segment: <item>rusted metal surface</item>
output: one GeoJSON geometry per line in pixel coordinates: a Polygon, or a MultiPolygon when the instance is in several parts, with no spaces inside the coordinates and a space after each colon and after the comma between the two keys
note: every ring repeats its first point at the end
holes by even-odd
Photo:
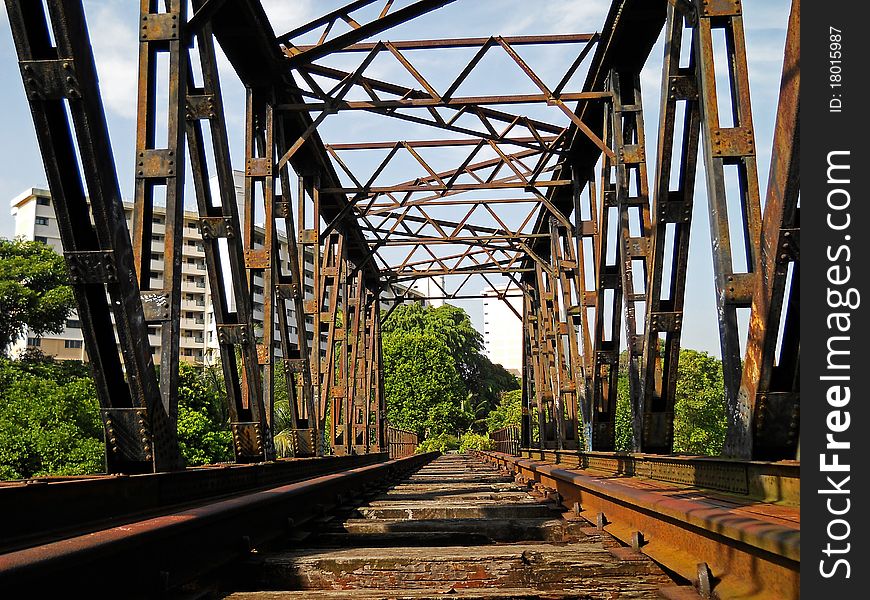
{"type": "Polygon", "coordinates": [[[387,429],[387,439],[389,454],[390,458],[401,458],[413,455],[415,453],[418,442],[418,437],[416,433],[396,428],[390,426],[387,429]]]}
{"type": "Polygon", "coordinates": [[[223,499],[78,536],[3,554],[0,558],[0,583],[7,594],[25,595],[37,587],[42,594],[73,590],[91,590],[98,581],[100,586],[122,586],[129,597],[153,597],[177,588],[230,562],[251,556],[252,551],[269,541],[296,530],[301,525],[340,504],[352,494],[402,475],[431,460],[434,455],[428,454],[349,469],[337,473],[223,499]]]}
{"type": "Polygon", "coordinates": [[[506,454],[517,456],[520,455],[521,444],[520,435],[520,426],[509,426],[494,431],[489,434],[490,439],[494,441],[496,451],[506,454]]]}
{"type": "Polygon", "coordinates": [[[495,464],[508,467],[524,480],[532,481],[557,494],[564,505],[576,506],[583,517],[596,520],[603,529],[627,544],[635,544],[643,553],[699,586],[704,584],[698,578],[698,563],[707,563],[711,574],[708,582],[717,598],[799,598],[800,536],[800,509],[740,500],[736,497],[704,493],[693,486],[659,483],[618,476],[598,475],[579,470],[562,468],[558,465],[488,452],[482,455],[495,464]]]}

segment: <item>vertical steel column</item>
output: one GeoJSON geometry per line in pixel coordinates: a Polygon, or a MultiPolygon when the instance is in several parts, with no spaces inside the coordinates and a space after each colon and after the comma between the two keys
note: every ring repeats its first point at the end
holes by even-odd
{"type": "MultiPolygon", "coordinates": [[[[242,376],[250,398],[259,399],[262,393],[253,326],[251,301],[245,267],[242,235],[228,142],[225,116],[210,23],[205,23],[197,35],[197,46],[203,81],[202,88],[195,87],[192,68],[188,69],[186,112],[187,139],[191,158],[192,172],[199,214],[199,229],[203,242],[229,413],[231,422],[238,423],[250,400],[243,395],[242,376]],[[215,166],[219,205],[215,204],[210,182],[207,155],[203,132],[203,121],[207,121],[212,145],[211,151],[215,166]],[[231,298],[227,294],[226,267],[223,263],[221,247],[226,247],[231,298]],[[241,359],[244,375],[240,376],[238,359],[241,359]]],[[[236,444],[236,459],[245,460],[236,444]]],[[[192,6],[198,9],[204,0],[196,0],[192,6]]]]}
{"type": "Polygon", "coordinates": [[[700,129],[700,116],[694,55],[688,68],[679,67],[684,30],[682,14],[670,5],[666,30],[661,93],[661,104],[653,203],[650,262],[647,292],[647,306],[643,360],[641,370],[644,413],[644,423],[651,423],[643,429],[642,448],[644,452],[669,453],[673,451],[673,417],[682,325],[691,221],[700,129]],[[683,103],[684,114],[680,139],[676,139],[678,103],[683,103]],[[678,145],[677,163],[679,167],[673,191],[671,185],[675,145],[678,145]],[[663,280],[666,267],[670,272],[670,281],[663,280]],[[669,240],[669,226],[672,232],[669,240]]]}
{"type": "MultiPolygon", "coordinates": [[[[289,348],[289,331],[285,322],[281,326],[285,332],[284,371],[293,377],[288,380],[288,392],[292,389],[293,396],[287,399],[294,404],[295,427],[308,430],[313,445],[306,449],[306,453],[314,451],[313,441],[316,437],[314,433],[317,426],[314,388],[312,378],[312,352],[307,335],[305,303],[305,259],[303,249],[297,238],[297,227],[294,218],[291,194],[292,187],[290,182],[289,163],[284,163],[279,170],[282,196],[274,201],[274,218],[283,218],[287,235],[289,279],[283,272],[283,265],[279,266],[277,292],[280,302],[280,310],[286,315],[288,299],[292,303],[297,337],[296,348],[289,348]]],[[[284,119],[278,119],[276,123],[278,154],[283,156],[288,137],[285,133],[284,119]]],[[[301,206],[305,201],[304,188],[300,185],[298,200],[301,206]]],[[[304,222],[299,222],[300,230],[304,229],[304,222]]]]}
{"type": "Polygon", "coordinates": [[[770,460],[794,459],[797,451],[799,427],[799,260],[800,236],[798,203],[800,138],[799,134],[800,90],[800,1],[793,0],[788,27],[782,78],[773,145],[773,149],[763,221],[761,227],[760,272],[753,297],[748,340],[738,401],[738,414],[750,416],[750,421],[732,429],[726,441],[725,453],[747,459],[770,460]],[[780,324],[785,314],[780,355],[776,356],[780,324]]]}
{"type": "Polygon", "coordinates": [[[576,262],[568,257],[565,246],[571,247],[569,235],[565,227],[554,217],[550,221],[551,262],[554,271],[552,281],[554,296],[551,317],[554,322],[554,337],[556,368],[556,388],[559,399],[557,403],[562,409],[559,416],[564,424],[562,428],[562,448],[567,449],[580,449],[582,440],[581,423],[578,413],[578,391],[583,386],[580,384],[582,371],[578,355],[577,333],[570,310],[575,304],[572,300],[572,286],[571,281],[576,271],[576,262]]]}
{"type": "Polygon", "coordinates": [[[182,43],[188,3],[183,0],[165,0],[166,12],[159,12],[158,0],[140,0],[138,107],[133,227],[133,249],[146,322],[159,324],[161,338],[159,380],[162,399],[171,424],[175,427],[177,416],[177,394],[179,371],[180,313],[182,272],[182,247],[184,231],[184,125],[188,54],[182,43]],[[165,228],[162,247],[164,270],[160,288],[153,288],[151,266],[153,244],[152,221],[156,188],[163,188],[165,193],[165,228]],[[161,74],[168,86],[168,109],[166,113],[166,140],[157,140],[158,112],[157,85],[161,74]],[[159,56],[168,52],[168,73],[158,74],[159,56]]]}
{"type": "Polygon", "coordinates": [[[702,3],[697,9],[697,33],[694,39],[694,50],[697,62],[703,137],[703,149],[706,173],[714,269],[729,435],[733,440],[749,428],[750,416],[737,402],[742,371],[737,312],[738,308],[749,308],[752,304],[759,267],[759,259],[761,215],[752,117],[741,6],[739,2],[702,3]],[[713,34],[718,29],[724,33],[729,88],[725,91],[730,97],[730,117],[720,114],[719,103],[724,91],[717,89],[713,34]],[[736,208],[740,209],[745,259],[745,270],[734,264],[728,213],[736,208]],[[729,193],[724,166],[734,166],[738,189],[729,193]],[[738,204],[729,207],[729,200],[736,197],[738,204]],[[730,125],[722,124],[725,119],[730,120],[730,125]]]}
{"type": "MultiPolygon", "coordinates": [[[[274,454],[270,424],[270,415],[272,408],[273,376],[271,362],[274,350],[274,320],[272,278],[272,247],[268,244],[274,234],[272,220],[266,218],[262,230],[255,224],[258,212],[257,187],[262,195],[262,208],[268,216],[271,212],[273,173],[273,112],[271,104],[271,90],[247,88],[244,198],[244,260],[247,271],[251,302],[259,287],[263,298],[262,343],[256,345],[258,367],[256,375],[250,382],[243,371],[243,410],[238,414],[239,420],[231,423],[237,462],[251,462],[271,458],[274,454]],[[262,386],[263,395],[254,396],[258,386],[262,386]],[[262,287],[256,284],[259,277],[262,287]]],[[[256,340],[237,340],[236,343],[256,344],[256,340]]],[[[233,341],[226,339],[222,343],[233,341]]]]}
{"type": "MultiPolygon", "coordinates": [[[[346,405],[347,395],[347,310],[345,278],[346,266],[346,258],[343,234],[333,231],[325,239],[322,264],[318,286],[320,294],[317,300],[317,309],[320,314],[319,325],[327,333],[325,358],[321,361],[320,384],[320,403],[323,414],[329,411],[330,419],[330,436],[329,441],[334,454],[347,454],[349,450],[348,413],[346,405]],[[343,314],[338,316],[339,305],[344,310],[343,314]]],[[[320,337],[320,331],[316,331],[315,336],[320,337]]]]}
{"type": "Polygon", "coordinates": [[[373,399],[371,404],[370,419],[375,430],[371,436],[370,451],[375,452],[384,452],[387,448],[386,398],[384,384],[383,361],[381,330],[382,322],[380,308],[380,303],[377,293],[372,298],[371,312],[372,332],[373,337],[372,344],[373,399]]]}
{"type": "MultiPolygon", "coordinates": [[[[591,410],[592,420],[592,450],[613,451],[615,442],[615,417],[616,413],[622,298],[620,271],[619,241],[617,235],[608,235],[612,228],[618,228],[617,212],[617,197],[614,162],[606,154],[602,156],[601,177],[601,207],[598,217],[598,236],[594,251],[596,286],[594,341],[593,345],[594,367],[591,384],[592,392],[591,410]]],[[[608,103],[604,111],[603,138],[608,147],[613,147],[614,133],[612,129],[612,104],[608,103]]]]}
{"type": "Polygon", "coordinates": [[[522,353],[522,378],[521,398],[522,414],[521,418],[522,434],[522,447],[531,448],[533,440],[532,429],[532,421],[533,407],[532,400],[534,396],[535,384],[534,379],[535,375],[534,364],[532,356],[533,338],[532,330],[534,319],[532,304],[532,292],[528,289],[524,289],[523,302],[522,353]]]}
{"type": "Polygon", "coordinates": [[[564,420],[557,375],[556,332],[554,325],[554,307],[555,295],[552,288],[551,273],[538,264],[536,265],[537,297],[537,326],[538,346],[537,350],[538,376],[536,383],[536,390],[542,410],[543,422],[544,427],[541,431],[541,437],[545,448],[562,450],[564,420]]]}
{"type": "Polygon", "coordinates": [[[595,289],[587,289],[587,272],[596,273],[596,250],[599,244],[598,211],[594,170],[586,175],[587,202],[583,202],[580,183],[582,175],[572,168],[574,211],[574,231],[575,253],[573,257],[577,265],[575,273],[575,287],[577,291],[577,305],[571,309],[574,323],[579,329],[581,349],[581,365],[575,368],[581,368],[582,386],[578,390],[583,426],[583,444],[581,450],[592,450],[592,401],[594,397],[594,389],[593,382],[596,365],[593,340],[590,324],[594,327],[597,295],[595,289]],[[584,244],[586,238],[591,239],[592,253],[588,256],[584,244]],[[583,219],[584,207],[590,219],[583,219]]]}
{"type": "MultiPolygon", "coordinates": [[[[315,174],[299,174],[299,193],[298,206],[299,240],[302,250],[300,257],[302,272],[304,278],[304,260],[306,253],[310,253],[313,259],[312,270],[313,291],[309,299],[307,291],[303,303],[306,327],[301,333],[307,336],[308,319],[310,318],[313,331],[310,354],[310,364],[312,384],[312,393],[314,408],[314,419],[311,428],[315,430],[315,450],[318,455],[323,453],[327,441],[325,428],[326,410],[326,396],[329,390],[323,388],[323,354],[321,330],[321,312],[320,305],[322,292],[321,283],[321,265],[323,257],[320,246],[320,220],[319,177],[315,174]],[[306,218],[306,198],[311,198],[311,229],[306,218]]],[[[300,279],[303,284],[305,279],[300,279]]]]}
{"type": "Polygon", "coordinates": [[[126,222],[85,18],[80,1],[48,0],[48,15],[42,2],[7,0],[6,4],[22,76],[45,168],[91,369],[105,429],[107,469],[110,473],[131,473],[172,470],[183,466],[177,443],[176,430],[162,402],[149,344],[147,328],[134,267],[134,255],[126,222]],[[53,33],[57,46],[52,45],[49,29],[53,33]],[[67,117],[67,103],[74,130],[67,117]],[[78,168],[76,145],[82,168],[78,168]]]}
{"type": "Polygon", "coordinates": [[[619,216],[619,238],[617,250],[625,312],[626,341],[628,358],[627,362],[632,419],[632,450],[636,452],[641,450],[642,430],[653,431],[672,429],[672,423],[644,420],[644,405],[641,386],[641,361],[644,351],[644,334],[637,322],[638,304],[641,315],[646,316],[646,289],[637,289],[636,279],[646,288],[651,229],[642,99],[639,72],[626,72],[612,71],[609,80],[612,91],[613,147],[616,157],[616,193],[619,216]],[[643,277],[636,277],[634,271],[639,268],[643,277]]]}
{"type": "Polygon", "coordinates": [[[355,277],[348,276],[347,287],[350,296],[347,300],[345,309],[350,327],[347,331],[349,335],[348,341],[349,353],[347,398],[346,406],[349,410],[348,417],[348,429],[350,433],[350,446],[353,453],[366,453],[367,406],[364,383],[366,370],[365,359],[366,354],[365,289],[363,272],[359,271],[355,277]]]}

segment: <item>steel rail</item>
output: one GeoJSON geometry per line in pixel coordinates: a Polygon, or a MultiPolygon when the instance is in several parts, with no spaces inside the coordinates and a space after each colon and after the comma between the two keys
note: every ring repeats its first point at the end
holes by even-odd
{"type": "Polygon", "coordinates": [[[98,596],[113,595],[121,590],[124,597],[156,597],[204,576],[215,577],[217,569],[230,562],[243,559],[264,544],[292,533],[302,524],[316,518],[364,493],[405,475],[432,460],[438,453],[430,453],[379,463],[241,495],[103,530],[0,555],[0,588],[11,597],[30,594],[37,588],[41,594],[79,590],[98,596]]]}
{"type": "Polygon", "coordinates": [[[632,546],[688,580],[697,582],[700,564],[709,576],[713,597],[722,598],[797,599],[800,592],[800,542],[799,509],[737,501],[701,492],[695,486],[637,486],[632,477],[592,474],[551,463],[526,459],[496,452],[480,452],[483,459],[515,472],[519,479],[556,495],[562,503],[622,541],[632,546]]]}

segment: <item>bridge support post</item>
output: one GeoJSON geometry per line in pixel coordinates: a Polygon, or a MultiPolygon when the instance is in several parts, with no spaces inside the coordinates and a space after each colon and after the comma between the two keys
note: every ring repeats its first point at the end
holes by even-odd
{"type": "MultiPolygon", "coordinates": [[[[614,179],[615,162],[606,154],[602,155],[601,177],[601,208],[598,214],[597,239],[594,244],[595,282],[595,316],[593,353],[594,365],[591,381],[592,450],[611,451],[615,446],[615,420],[616,414],[621,310],[622,306],[622,291],[618,251],[609,259],[607,250],[608,232],[619,225],[617,210],[617,191],[614,179]]],[[[608,147],[613,146],[612,105],[607,104],[604,109],[603,138],[608,147]]]]}
{"type": "Polygon", "coordinates": [[[107,452],[107,470],[111,473],[131,473],[174,470],[183,466],[178,447],[174,420],[166,406],[155,374],[131,241],[125,217],[86,23],[81,3],[52,1],[44,3],[18,0],[7,2],[8,15],[53,202],[87,352],[104,423],[107,452]],[[53,32],[56,45],[52,44],[49,31],[53,32]]]}
{"type": "MultiPolygon", "coordinates": [[[[246,276],[242,234],[228,143],[225,115],[210,24],[206,23],[197,34],[197,48],[203,83],[201,88],[195,87],[190,58],[188,64],[185,110],[187,135],[199,216],[199,231],[202,236],[207,275],[210,288],[229,414],[232,422],[242,422],[240,415],[251,400],[263,397],[254,334],[249,283],[246,276]],[[204,121],[208,126],[212,144],[211,153],[215,167],[216,188],[211,187],[204,133],[204,121]],[[235,311],[230,309],[224,273],[229,270],[235,311]],[[222,239],[227,251],[226,265],[220,250],[222,239]],[[244,374],[240,377],[238,365],[240,359],[244,374]],[[214,203],[215,193],[219,199],[219,206],[214,203]],[[243,390],[250,396],[243,398],[243,390]]],[[[198,0],[192,5],[197,9],[203,2],[198,0]]],[[[243,459],[236,447],[236,459],[243,459]]]]}
{"type": "Polygon", "coordinates": [[[680,68],[680,57],[684,33],[684,16],[671,5],[668,10],[661,90],[661,106],[650,241],[649,270],[642,364],[640,372],[644,411],[643,418],[651,426],[643,428],[642,447],[644,452],[669,453],[673,451],[673,419],[686,281],[687,264],[700,130],[698,91],[694,57],[688,68],[680,68]],[[675,144],[678,146],[676,188],[672,191],[671,186],[675,144]],[[680,102],[684,107],[681,135],[677,140],[677,108],[680,102]],[[665,280],[666,267],[669,271],[669,280],[665,280]]]}
{"type": "Polygon", "coordinates": [[[719,323],[729,439],[748,439],[751,419],[747,404],[738,404],[742,369],[737,310],[749,309],[755,300],[756,280],[760,271],[761,215],[754,129],[752,117],[742,13],[739,3],[711,3],[697,7],[693,47],[697,68],[703,139],[702,146],[705,166],[718,317],[719,323]],[[728,79],[717,78],[714,39],[723,37],[728,79]],[[729,219],[729,211],[740,210],[741,219],[729,219]],[[730,222],[739,222],[739,227],[732,231],[730,222]],[[718,89],[722,80],[727,82],[726,89],[718,89]]]}

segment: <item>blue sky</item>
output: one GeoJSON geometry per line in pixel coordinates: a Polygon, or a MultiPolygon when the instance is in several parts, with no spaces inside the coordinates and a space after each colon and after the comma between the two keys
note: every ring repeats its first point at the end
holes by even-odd
{"type": "MultiPolygon", "coordinates": [[[[600,28],[610,3],[606,0],[580,0],[529,2],[522,0],[461,0],[379,36],[391,40],[500,35],[595,32],[600,28]]],[[[85,0],[84,5],[89,23],[122,192],[126,199],[132,196],[137,68],[137,39],[138,3],[130,0],[85,0]]],[[[29,187],[47,186],[22,85],[3,3],[0,6],[0,80],[7,82],[0,97],[0,200],[0,236],[12,236],[13,225],[7,202],[29,187]]],[[[789,4],[787,0],[747,0],[743,2],[762,200],[766,182],[789,4]]],[[[695,212],[688,277],[690,282],[683,334],[683,345],[720,354],[712,281],[712,268],[703,167],[698,174],[695,212]]],[[[441,134],[387,119],[376,120],[342,116],[326,120],[321,133],[326,142],[399,139],[424,139],[437,137],[441,134]]],[[[276,32],[281,33],[337,7],[344,2],[301,0],[263,0],[276,32]]],[[[653,157],[657,128],[662,47],[661,39],[642,75],[647,135],[647,155],[653,157]]],[[[223,83],[234,162],[239,165],[243,140],[243,89],[221,60],[223,83]]],[[[577,46],[554,46],[543,49],[522,49],[522,55],[548,83],[556,81],[577,53],[577,46]]],[[[507,72],[495,61],[481,69],[472,93],[525,93],[533,91],[518,71],[507,72]]],[[[437,84],[439,76],[455,75],[470,55],[454,50],[456,62],[445,68],[438,61],[452,61],[450,53],[413,55],[414,64],[437,84]]],[[[375,62],[370,74],[406,83],[395,64],[375,62]]],[[[479,302],[462,302],[480,329],[482,317],[479,302]]],[[[358,63],[364,55],[355,54],[337,59],[332,64],[346,66],[358,63]]],[[[551,122],[564,123],[557,114],[549,112],[551,122]]],[[[573,81],[582,83],[582,73],[573,81]]],[[[410,0],[395,3],[398,8],[410,0]]],[[[579,92],[578,84],[568,88],[579,92]]]]}

